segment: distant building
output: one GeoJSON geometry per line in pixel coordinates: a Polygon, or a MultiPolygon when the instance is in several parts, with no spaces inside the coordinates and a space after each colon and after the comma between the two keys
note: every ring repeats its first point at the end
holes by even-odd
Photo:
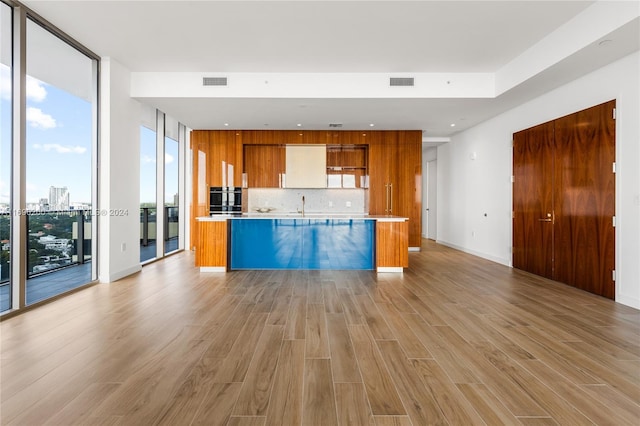
{"type": "Polygon", "coordinates": [[[39,211],[48,211],[49,209],[49,200],[46,198],[41,198],[39,201],[39,211]]]}
{"type": "Polygon", "coordinates": [[[69,210],[69,204],[70,206],[68,189],[66,186],[62,187],[57,187],[51,186],[49,189],[49,210],[69,210]]]}
{"type": "Polygon", "coordinates": [[[70,209],[73,210],[90,210],[91,208],[91,204],[79,202],[74,202],[70,203],[70,209]]]}

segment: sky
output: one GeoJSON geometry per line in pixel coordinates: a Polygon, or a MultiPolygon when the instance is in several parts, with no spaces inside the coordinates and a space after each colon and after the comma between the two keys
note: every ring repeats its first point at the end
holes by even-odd
{"type": "MultiPolygon", "coordinates": [[[[91,203],[92,123],[92,107],[90,102],[29,76],[27,80],[26,185],[26,193],[27,203],[36,203],[42,198],[48,198],[50,186],[68,187],[71,203],[91,203]]],[[[11,112],[11,85],[10,72],[7,66],[0,64],[0,204],[9,203],[10,176],[11,112]]],[[[141,178],[140,193],[141,202],[155,202],[155,167],[156,163],[155,132],[141,126],[140,137],[141,178]]],[[[178,143],[166,137],[165,142],[165,196],[168,204],[173,204],[173,196],[178,190],[178,143]]]]}
{"type": "MultiPolygon", "coordinates": [[[[71,202],[91,203],[92,109],[91,103],[29,76],[27,80],[26,133],[26,203],[37,203],[40,198],[49,198],[49,186],[68,187],[71,202]]],[[[8,203],[9,197],[11,124],[10,81],[9,67],[0,64],[0,96],[2,148],[0,162],[0,203],[8,203]]]]}

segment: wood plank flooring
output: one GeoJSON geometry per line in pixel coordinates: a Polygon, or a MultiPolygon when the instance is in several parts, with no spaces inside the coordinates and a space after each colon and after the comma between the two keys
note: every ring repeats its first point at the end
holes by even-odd
{"type": "Polygon", "coordinates": [[[424,240],[422,253],[410,253],[410,267],[403,275],[355,271],[244,271],[225,274],[201,273],[193,266],[194,253],[184,252],[144,267],[141,273],[114,283],[97,285],[1,322],[0,425],[320,425],[522,425],[545,424],[578,425],[640,425],[640,312],[582,291],[494,263],[424,240]]]}

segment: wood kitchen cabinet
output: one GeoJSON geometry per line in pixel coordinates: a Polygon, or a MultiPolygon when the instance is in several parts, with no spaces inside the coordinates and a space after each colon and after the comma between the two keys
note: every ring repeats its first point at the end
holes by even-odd
{"type": "Polygon", "coordinates": [[[422,201],[422,131],[398,131],[396,155],[397,155],[397,210],[393,214],[410,218],[408,225],[409,227],[409,247],[421,247],[422,201]]]}
{"type": "MultiPolygon", "coordinates": [[[[286,172],[286,145],[305,144],[327,144],[327,175],[340,174],[343,187],[344,175],[355,175],[355,188],[369,188],[366,195],[370,214],[403,216],[409,218],[409,247],[421,247],[421,142],[422,136],[420,131],[320,131],[298,130],[194,130],[191,137],[194,161],[193,170],[193,195],[192,218],[208,215],[208,194],[210,186],[242,186],[242,172],[246,173],[247,186],[251,188],[281,188],[281,174],[286,172]]],[[[193,242],[198,236],[192,235],[193,242]]]]}
{"type": "Polygon", "coordinates": [[[192,248],[197,245],[199,236],[197,230],[195,218],[209,215],[209,167],[210,155],[209,132],[203,131],[193,131],[191,135],[191,146],[193,162],[192,165],[192,194],[190,232],[190,239],[192,248]]]}
{"type": "Polygon", "coordinates": [[[409,246],[420,248],[421,242],[421,131],[386,131],[384,132],[370,132],[366,135],[369,139],[369,213],[373,215],[391,215],[409,217],[409,246]]]}
{"type": "Polygon", "coordinates": [[[285,145],[244,145],[244,171],[246,174],[248,188],[281,188],[281,177],[285,170],[285,145]]]}
{"type": "Polygon", "coordinates": [[[395,214],[394,209],[394,204],[397,203],[397,158],[396,154],[397,138],[397,132],[385,132],[384,134],[376,132],[369,134],[369,213],[373,215],[390,215],[395,214]],[[394,189],[394,181],[396,185],[394,189]]]}
{"type": "Polygon", "coordinates": [[[209,182],[209,186],[232,187],[237,187],[242,186],[243,158],[243,154],[242,135],[241,131],[235,131],[214,131],[208,132],[210,151],[209,182]]]}
{"type": "MultiPolygon", "coordinates": [[[[349,145],[344,144],[340,145],[327,145],[327,169],[326,174],[336,176],[334,182],[341,181],[338,187],[347,188],[365,188],[366,184],[365,177],[367,176],[368,158],[368,145],[349,145]]],[[[332,185],[327,186],[332,187],[332,185]]]]}

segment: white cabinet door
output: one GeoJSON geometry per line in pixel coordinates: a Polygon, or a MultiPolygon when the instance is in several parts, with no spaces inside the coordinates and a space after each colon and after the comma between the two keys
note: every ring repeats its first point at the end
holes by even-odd
{"type": "Polygon", "coordinates": [[[286,145],[286,188],[326,188],[327,184],[326,171],[326,145],[286,145]]]}

